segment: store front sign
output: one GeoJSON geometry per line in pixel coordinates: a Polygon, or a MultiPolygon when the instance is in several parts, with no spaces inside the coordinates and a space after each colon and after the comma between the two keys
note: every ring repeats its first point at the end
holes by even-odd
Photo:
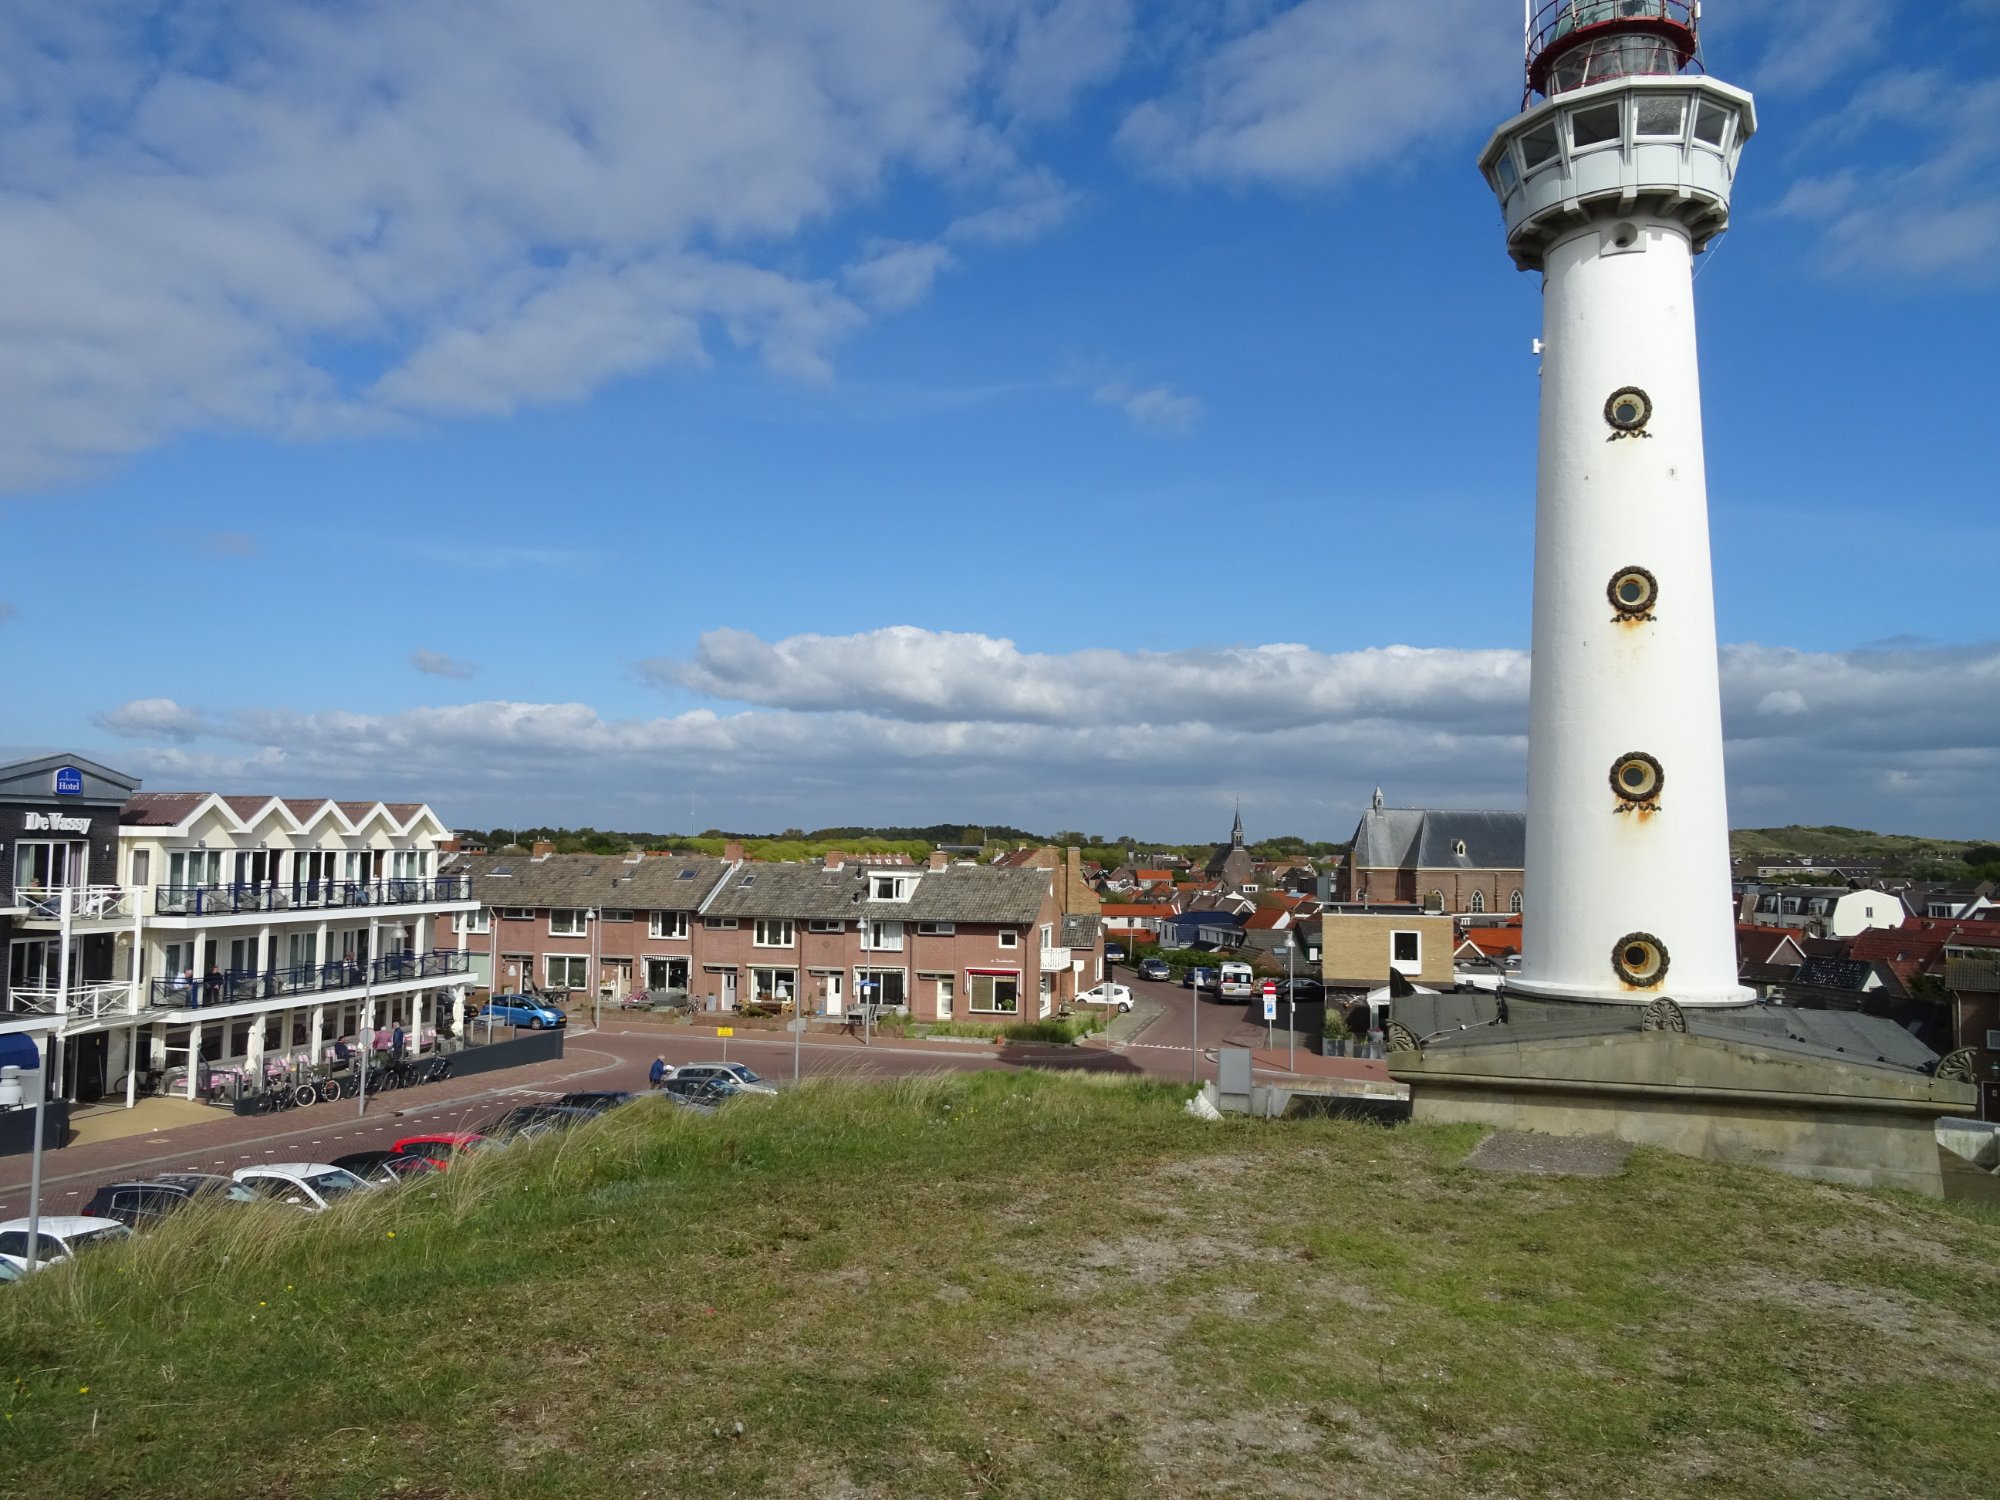
{"type": "Polygon", "coordinates": [[[61,796],[81,796],[84,791],[84,783],[81,771],[74,767],[65,767],[56,768],[53,774],[53,794],[61,796]]]}

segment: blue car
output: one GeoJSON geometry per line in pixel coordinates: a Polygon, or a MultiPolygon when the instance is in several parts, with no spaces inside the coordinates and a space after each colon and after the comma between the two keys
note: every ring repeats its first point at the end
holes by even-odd
{"type": "Polygon", "coordinates": [[[533,1029],[544,1029],[566,1026],[566,1015],[552,1005],[528,995],[495,995],[476,1015],[475,1024],[493,1023],[533,1029]]]}

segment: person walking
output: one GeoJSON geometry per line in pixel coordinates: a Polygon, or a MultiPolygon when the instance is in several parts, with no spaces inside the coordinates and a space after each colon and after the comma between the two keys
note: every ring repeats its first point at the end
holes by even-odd
{"type": "Polygon", "coordinates": [[[406,1035],[401,1019],[397,1019],[394,1024],[391,1033],[389,1052],[392,1059],[400,1059],[404,1051],[406,1035]]]}
{"type": "Polygon", "coordinates": [[[650,1086],[656,1089],[660,1087],[667,1074],[668,1068],[664,1056],[657,1056],[650,1066],[648,1075],[650,1086]]]}

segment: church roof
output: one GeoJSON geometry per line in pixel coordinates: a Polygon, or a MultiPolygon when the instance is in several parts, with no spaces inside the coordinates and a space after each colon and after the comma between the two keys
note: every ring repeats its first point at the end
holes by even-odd
{"type": "Polygon", "coordinates": [[[1517,869],[1525,867],[1525,812],[1389,808],[1371,805],[1357,827],[1350,864],[1356,868],[1460,869],[1517,869]]]}

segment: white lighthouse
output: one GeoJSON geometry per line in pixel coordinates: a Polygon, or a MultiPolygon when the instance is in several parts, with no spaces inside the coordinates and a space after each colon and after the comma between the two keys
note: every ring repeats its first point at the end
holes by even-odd
{"type": "Polygon", "coordinates": [[[1664,996],[1683,1006],[1741,1005],[1732,917],[1717,656],[1692,285],[1693,259],[1726,225],[1740,147],[1756,128],[1751,96],[1698,72],[1699,5],[1686,0],[1528,0],[1525,109],[1496,132],[1478,160],[1503,209],[1509,252],[1520,269],[1542,272],[1544,289],[1523,965],[1508,990],[1527,997],[1644,1004],[1664,996]]]}

